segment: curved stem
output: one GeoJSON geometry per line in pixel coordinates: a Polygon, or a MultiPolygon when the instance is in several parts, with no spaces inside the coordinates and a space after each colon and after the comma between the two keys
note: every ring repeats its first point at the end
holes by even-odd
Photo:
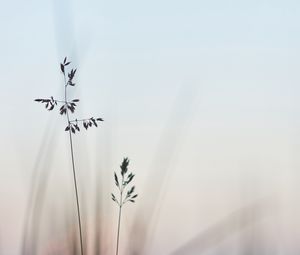
{"type": "MultiPolygon", "coordinates": [[[[71,129],[69,129],[69,137],[71,153],[72,167],[73,172],[73,176],[75,192],[77,209],[78,223],[80,239],[80,243],[81,255],[84,255],[83,248],[82,228],[81,225],[81,218],[79,202],[78,190],[77,185],[77,181],[75,168],[74,155],[73,146],[71,129]]],[[[67,86],[65,74],[64,73],[65,89],[65,102],[67,102],[67,86]]],[[[68,110],[67,108],[66,114],[68,123],[68,126],[70,126],[70,122],[68,110]]]]}

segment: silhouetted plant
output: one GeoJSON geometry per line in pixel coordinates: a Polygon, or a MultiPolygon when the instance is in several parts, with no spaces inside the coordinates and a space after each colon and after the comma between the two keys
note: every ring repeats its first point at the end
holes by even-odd
{"type": "Polygon", "coordinates": [[[81,255],[84,255],[83,249],[83,245],[82,230],[80,209],[78,191],[76,174],[75,167],[74,152],[73,148],[72,133],[80,132],[79,124],[81,123],[84,128],[87,129],[93,126],[98,127],[97,122],[104,120],[101,118],[94,118],[94,117],[82,119],[78,119],[70,120],[69,112],[74,113],[79,99],[74,99],[69,101],[67,95],[67,91],[68,86],[76,86],[73,80],[75,76],[77,69],[71,69],[69,73],[66,74],[66,68],[71,62],[67,62],[67,57],[65,57],[63,63],[60,64],[60,68],[64,78],[64,100],[59,100],[55,99],[51,96],[50,98],[42,99],[35,99],[35,101],[45,104],[45,108],[51,112],[58,104],[62,105],[60,106],[59,111],[61,115],[66,115],[67,122],[67,126],[64,130],[69,132],[69,136],[71,156],[73,175],[75,193],[77,209],[78,223],[80,242],[81,255]]]}
{"type": "Polygon", "coordinates": [[[114,177],[115,183],[119,191],[120,195],[119,201],[113,193],[111,193],[112,199],[112,200],[118,204],[119,208],[118,227],[117,234],[116,255],[118,255],[119,245],[120,228],[121,224],[121,219],[122,207],[125,203],[130,202],[134,203],[135,199],[138,195],[139,194],[134,194],[135,188],[135,186],[133,186],[126,191],[127,186],[133,179],[135,175],[132,173],[127,174],[128,170],[129,160],[128,158],[124,158],[122,163],[120,167],[121,169],[121,177],[120,182],[118,176],[115,171],[114,173],[114,177]],[[124,192],[126,192],[126,195],[124,199],[124,196],[124,192]]]}

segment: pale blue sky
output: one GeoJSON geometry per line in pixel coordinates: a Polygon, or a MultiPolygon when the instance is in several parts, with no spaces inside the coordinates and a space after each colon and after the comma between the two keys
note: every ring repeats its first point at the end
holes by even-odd
{"type": "MultiPolygon", "coordinates": [[[[132,105],[129,113],[121,111],[121,114],[135,114],[133,119],[145,116],[134,112],[142,103],[147,103],[146,111],[152,103],[152,110],[158,111],[176,95],[176,90],[186,82],[201,88],[202,102],[205,112],[222,110],[230,115],[241,108],[269,111],[275,107],[277,111],[299,109],[291,100],[298,91],[298,70],[297,65],[299,57],[300,33],[299,10],[300,4],[296,1],[151,1],[147,2],[133,1],[120,2],[82,1],[9,1],[2,6],[1,11],[1,62],[2,75],[1,84],[5,103],[17,90],[28,99],[43,91],[53,85],[58,92],[59,88],[54,66],[66,55],[70,56],[81,69],[80,78],[90,88],[79,90],[87,96],[98,92],[106,97],[98,100],[107,103],[107,92],[113,97],[117,104],[126,98],[132,105]]],[[[53,93],[52,87],[48,93],[53,93]]]]}

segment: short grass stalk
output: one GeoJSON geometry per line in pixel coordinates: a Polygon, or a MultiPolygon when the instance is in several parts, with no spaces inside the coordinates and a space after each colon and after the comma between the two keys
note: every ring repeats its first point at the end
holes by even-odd
{"type": "MultiPolygon", "coordinates": [[[[119,238],[120,236],[121,222],[122,206],[119,206],[119,210],[118,225],[117,236],[116,251],[116,255],[118,255],[119,247],[119,238]]],[[[120,201],[122,201],[122,194],[121,197],[120,201]]]]}
{"type": "Polygon", "coordinates": [[[128,190],[125,198],[123,198],[123,195],[124,191],[129,183],[131,182],[135,175],[131,173],[127,174],[129,162],[128,158],[124,158],[124,159],[120,167],[121,169],[121,182],[120,184],[118,176],[115,171],[114,175],[115,183],[119,191],[120,195],[120,197],[118,201],[113,193],[111,194],[112,198],[113,201],[117,203],[119,208],[118,225],[117,233],[116,250],[116,255],[118,255],[119,251],[119,243],[120,237],[121,221],[122,209],[123,205],[129,201],[130,202],[134,203],[135,199],[138,195],[137,194],[133,194],[135,189],[135,186],[133,186],[129,189],[128,190]]]}

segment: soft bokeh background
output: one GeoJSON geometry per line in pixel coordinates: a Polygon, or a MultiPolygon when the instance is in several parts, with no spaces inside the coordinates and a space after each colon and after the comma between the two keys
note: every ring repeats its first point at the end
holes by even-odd
{"type": "Polygon", "coordinates": [[[67,242],[77,231],[68,139],[64,131],[65,119],[56,112],[46,112],[42,105],[32,102],[34,98],[51,96],[62,97],[63,83],[59,68],[60,61],[67,55],[77,69],[76,85],[70,97],[82,99],[76,112],[77,117],[99,116],[105,119],[101,127],[76,135],[74,141],[86,243],[90,254],[114,254],[117,222],[117,209],[110,199],[110,192],[114,190],[113,171],[117,171],[124,156],[131,158],[130,169],[136,173],[135,184],[140,195],[136,204],[125,207],[122,221],[121,254],[299,254],[300,223],[299,218],[299,172],[300,135],[299,130],[300,96],[300,2],[295,0],[225,1],[218,0],[206,1],[189,0],[185,1],[88,1],[68,0],[40,1],[36,0],[20,1],[2,1],[0,11],[0,71],[1,100],[0,167],[0,253],[7,255],[25,254],[26,249],[32,254],[53,254],[55,249],[70,249],[67,242]]]}

